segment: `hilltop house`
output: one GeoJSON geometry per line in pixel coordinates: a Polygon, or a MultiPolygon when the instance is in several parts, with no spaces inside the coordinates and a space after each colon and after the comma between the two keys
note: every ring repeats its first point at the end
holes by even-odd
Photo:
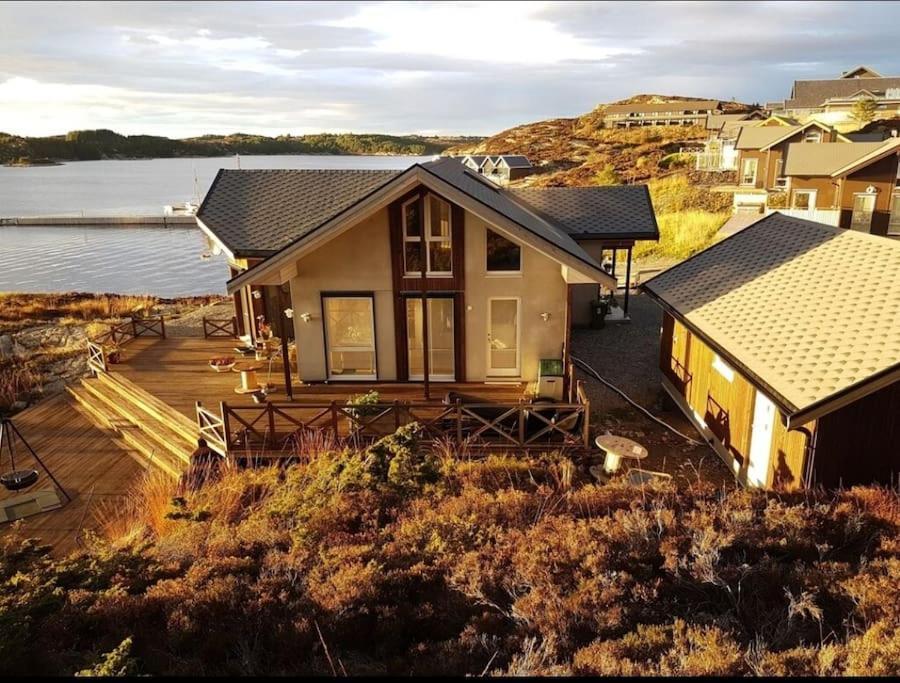
{"type": "Polygon", "coordinates": [[[624,249],[628,271],[632,244],[639,239],[659,239],[648,191],[640,186],[507,190],[487,180],[458,159],[446,158],[412,166],[404,171],[296,170],[220,171],[197,214],[198,225],[228,254],[233,276],[226,287],[233,296],[238,332],[249,340],[257,339],[260,319],[296,342],[297,356],[293,370],[302,381],[417,381],[427,373],[432,380],[483,382],[536,380],[540,359],[568,359],[570,329],[577,320],[572,301],[584,302],[597,296],[598,287],[617,288],[617,277],[600,266],[606,252],[624,249]]]}
{"type": "Polygon", "coordinates": [[[896,483],[900,468],[900,242],[774,213],[646,282],[642,288],[664,308],[659,366],[664,389],[744,484],[768,488],[792,488],[815,485],[833,486],[875,482],[896,483]]]}
{"type": "Polygon", "coordinates": [[[795,81],[789,98],[782,102],[772,104],[775,110],[797,117],[804,118],[813,116],[817,119],[831,125],[839,125],[852,122],[852,113],[855,102],[860,99],[873,99],[876,103],[875,118],[890,118],[900,114],[900,77],[885,77],[868,67],[859,66],[842,73],[840,77],[833,79],[799,80],[795,81]]]}
{"type": "Polygon", "coordinates": [[[683,100],[665,102],[630,104],[614,104],[606,106],[603,113],[603,125],[607,128],[628,128],[633,126],[686,125],[702,125],[709,114],[721,113],[722,109],[721,102],[716,100],[683,100]]]}

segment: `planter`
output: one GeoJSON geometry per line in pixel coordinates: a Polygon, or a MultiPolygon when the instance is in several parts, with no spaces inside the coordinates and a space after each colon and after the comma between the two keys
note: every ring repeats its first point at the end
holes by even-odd
{"type": "Polygon", "coordinates": [[[107,362],[111,364],[118,364],[122,362],[122,354],[121,350],[117,349],[113,349],[108,352],[106,356],[107,362]]]}
{"type": "Polygon", "coordinates": [[[217,373],[222,373],[231,372],[234,367],[235,363],[217,365],[210,363],[210,367],[217,373]]]}

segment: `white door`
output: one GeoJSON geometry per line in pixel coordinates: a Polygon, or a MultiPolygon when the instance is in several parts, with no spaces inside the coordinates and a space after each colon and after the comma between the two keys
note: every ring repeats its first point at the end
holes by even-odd
{"type": "Polygon", "coordinates": [[[493,298],[488,301],[489,309],[488,332],[488,362],[487,375],[492,376],[518,376],[520,372],[520,339],[519,316],[519,298],[493,298]]]}
{"type": "Polygon", "coordinates": [[[754,408],[747,480],[750,485],[764,487],[768,482],[776,408],[772,401],[761,392],[757,391],[754,408]]]}

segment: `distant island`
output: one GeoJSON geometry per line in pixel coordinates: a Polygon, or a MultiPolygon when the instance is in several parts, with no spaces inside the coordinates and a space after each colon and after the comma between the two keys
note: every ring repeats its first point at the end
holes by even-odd
{"type": "Polygon", "coordinates": [[[283,135],[275,137],[238,133],[227,135],[209,135],[180,139],[146,135],[121,135],[109,129],[71,131],[65,134],[42,137],[25,137],[0,132],[0,163],[8,165],[34,165],[65,161],[140,158],[202,157],[224,156],[236,154],[254,155],[309,154],[348,155],[422,155],[439,154],[452,146],[478,143],[482,138],[471,136],[426,136],[414,135],[398,136],[375,134],[337,134],[283,135]]]}

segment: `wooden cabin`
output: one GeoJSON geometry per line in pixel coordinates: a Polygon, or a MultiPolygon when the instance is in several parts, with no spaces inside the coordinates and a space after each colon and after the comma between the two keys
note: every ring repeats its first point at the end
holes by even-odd
{"type": "Polygon", "coordinates": [[[660,354],[661,383],[666,393],[693,423],[732,470],[739,482],[756,487],[789,489],[812,485],[835,486],[875,482],[894,483],[900,475],[900,242],[774,213],[648,281],[642,288],[664,308],[660,354]]]}

